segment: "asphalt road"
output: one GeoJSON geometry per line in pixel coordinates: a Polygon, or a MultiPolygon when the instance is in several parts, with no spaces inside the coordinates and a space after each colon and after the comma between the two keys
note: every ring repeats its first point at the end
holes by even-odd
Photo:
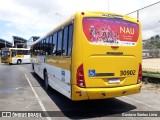
{"type": "Polygon", "coordinates": [[[55,112],[51,112],[52,115],[59,116],[57,117],[53,117],[31,118],[0,118],[0,120],[29,120],[27,119],[36,120],[52,120],[59,119],[57,120],[66,119],[93,119],[97,120],[101,119],[118,120],[138,119],[141,120],[145,119],[152,120],[150,119],[159,120],[159,117],[121,117],[122,113],[126,112],[137,111],[139,112],[144,111],[160,111],[160,85],[155,85],[151,84],[143,85],[142,92],[139,94],[121,97],[103,100],[96,100],[86,101],[74,102],[65,97],[57,92],[53,90],[47,91],[47,93],[44,89],[43,82],[39,77],[35,75],[31,69],[31,64],[14,65],[0,64],[0,111],[57,111],[55,112]]]}

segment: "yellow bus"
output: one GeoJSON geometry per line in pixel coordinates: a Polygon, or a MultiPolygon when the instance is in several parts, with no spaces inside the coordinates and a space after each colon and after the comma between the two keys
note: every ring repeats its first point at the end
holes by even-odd
{"type": "Polygon", "coordinates": [[[136,19],[123,15],[105,12],[78,12],[66,21],[35,42],[32,47],[32,67],[35,73],[41,77],[44,81],[45,88],[47,91],[50,87],[54,89],[70,99],[75,101],[82,100],[99,99],[103,99],[139,93],[141,91],[142,81],[142,45],[141,26],[140,22],[136,19]]]}
{"type": "Polygon", "coordinates": [[[31,60],[30,49],[24,48],[2,48],[1,51],[1,63],[7,63],[11,65],[12,64],[16,64],[27,63],[31,63],[31,60]]]}

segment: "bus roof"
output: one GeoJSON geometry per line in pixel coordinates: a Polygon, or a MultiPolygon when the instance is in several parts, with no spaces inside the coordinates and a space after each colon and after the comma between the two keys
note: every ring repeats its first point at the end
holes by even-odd
{"type": "Polygon", "coordinates": [[[44,39],[48,36],[50,36],[52,33],[57,31],[62,28],[67,24],[71,23],[74,18],[75,15],[72,15],[71,17],[65,20],[65,22],[64,22],[53,29],[45,35],[37,40],[32,44],[32,46],[44,39]]]}

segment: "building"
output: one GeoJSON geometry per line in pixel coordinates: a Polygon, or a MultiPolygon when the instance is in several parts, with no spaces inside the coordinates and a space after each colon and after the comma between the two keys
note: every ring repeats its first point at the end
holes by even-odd
{"type": "Polygon", "coordinates": [[[23,48],[23,45],[27,43],[27,40],[21,37],[15,36],[13,36],[13,46],[16,48],[23,48]]]}
{"type": "Polygon", "coordinates": [[[6,47],[12,47],[12,43],[6,40],[0,38],[0,49],[6,47]]]}
{"type": "Polygon", "coordinates": [[[34,42],[41,37],[37,36],[33,36],[27,41],[30,42],[34,42]]]}
{"type": "Polygon", "coordinates": [[[22,46],[25,48],[31,48],[32,44],[38,39],[41,38],[37,36],[33,36],[22,46]]]}

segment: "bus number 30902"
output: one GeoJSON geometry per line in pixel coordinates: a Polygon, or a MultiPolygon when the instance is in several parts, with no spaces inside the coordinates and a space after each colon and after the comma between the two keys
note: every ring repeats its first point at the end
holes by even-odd
{"type": "Polygon", "coordinates": [[[121,70],[120,72],[120,76],[131,75],[135,75],[136,74],[136,70],[121,70]]]}

